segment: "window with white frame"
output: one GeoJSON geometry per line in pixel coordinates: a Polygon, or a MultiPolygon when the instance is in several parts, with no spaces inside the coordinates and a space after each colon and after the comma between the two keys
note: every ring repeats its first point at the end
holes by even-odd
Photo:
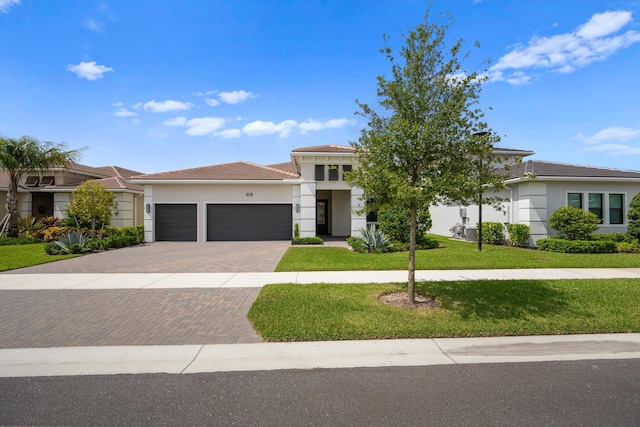
{"type": "Polygon", "coordinates": [[[567,192],[567,205],[585,210],[594,213],[600,219],[600,223],[604,225],[623,225],[625,222],[625,208],[624,201],[626,196],[622,193],[607,193],[585,192],[567,192]]]}

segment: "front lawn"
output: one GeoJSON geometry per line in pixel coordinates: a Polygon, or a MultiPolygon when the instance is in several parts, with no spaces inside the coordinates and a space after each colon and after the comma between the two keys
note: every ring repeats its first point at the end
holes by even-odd
{"type": "MultiPolygon", "coordinates": [[[[548,268],[621,268],[640,267],[640,254],[626,253],[604,254],[572,254],[556,253],[537,250],[484,244],[482,252],[477,251],[477,245],[473,243],[449,239],[441,236],[430,236],[439,242],[440,248],[416,252],[416,270],[485,269],[548,268]]],[[[408,266],[408,252],[402,252],[379,254],[364,254],[353,252],[345,248],[327,247],[290,247],[277,266],[275,271],[339,271],[362,270],[405,270],[408,266]]]]}
{"type": "Polygon", "coordinates": [[[435,298],[441,303],[441,308],[426,311],[410,310],[389,306],[378,301],[378,295],[406,289],[406,284],[315,284],[311,285],[283,284],[265,286],[249,311],[248,318],[265,341],[297,341],[453,337],[613,333],[640,332],[640,279],[608,279],[604,280],[549,280],[422,282],[417,284],[417,292],[435,298]]]}
{"type": "Polygon", "coordinates": [[[44,250],[45,243],[37,243],[33,244],[7,245],[0,246],[0,271],[5,271],[46,263],[63,259],[75,257],[80,255],[47,255],[44,250]]]}

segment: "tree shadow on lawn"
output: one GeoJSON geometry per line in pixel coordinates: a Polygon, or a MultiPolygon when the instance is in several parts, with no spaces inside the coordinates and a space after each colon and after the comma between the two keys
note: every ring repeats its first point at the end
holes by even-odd
{"type": "Polygon", "coordinates": [[[561,315],[565,316],[573,311],[570,307],[570,296],[564,291],[556,288],[544,281],[536,280],[522,280],[514,281],[494,280],[492,281],[427,282],[417,283],[417,289],[420,293],[435,297],[441,302],[442,308],[456,312],[464,319],[474,318],[483,319],[525,319],[532,316],[545,317],[556,315],[561,315]]]}

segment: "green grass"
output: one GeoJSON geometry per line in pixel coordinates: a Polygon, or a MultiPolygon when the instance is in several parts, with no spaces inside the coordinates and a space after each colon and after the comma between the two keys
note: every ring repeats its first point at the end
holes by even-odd
{"type": "Polygon", "coordinates": [[[399,290],[406,290],[406,285],[394,284],[317,284],[309,285],[285,284],[265,286],[249,311],[248,318],[265,341],[295,341],[414,338],[607,333],[640,332],[640,279],[546,280],[426,282],[417,284],[417,292],[436,298],[441,304],[440,308],[428,311],[408,310],[385,305],[378,301],[378,295],[399,290]]]}
{"type": "MultiPolygon", "coordinates": [[[[640,267],[640,254],[627,253],[605,254],[563,254],[530,249],[503,246],[483,245],[483,252],[477,251],[477,245],[469,242],[453,240],[440,236],[429,236],[436,239],[441,246],[440,248],[416,252],[416,270],[479,269],[549,268],[621,268],[640,267]]],[[[357,270],[403,270],[408,268],[408,252],[377,254],[364,254],[353,252],[345,248],[327,247],[290,247],[276,267],[276,271],[334,271],[357,270]]]]}
{"type": "Polygon", "coordinates": [[[12,245],[0,246],[0,271],[5,271],[46,263],[63,259],[75,257],[80,255],[47,255],[44,250],[45,243],[38,243],[36,244],[30,244],[12,245]]]}

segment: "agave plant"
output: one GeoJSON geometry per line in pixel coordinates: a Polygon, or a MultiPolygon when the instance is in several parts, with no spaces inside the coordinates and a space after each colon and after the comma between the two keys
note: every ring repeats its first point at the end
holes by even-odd
{"type": "Polygon", "coordinates": [[[85,252],[89,250],[87,246],[88,242],[88,236],[86,236],[80,231],[70,231],[65,234],[59,237],[55,244],[59,246],[61,252],[69,254],[79,254],[85,252]]]}
{"type": "Polygon", "coordinates": [[[373,225],[369,225],[366,229],[361,227],[360,231],[362,238],[365,242],[369,251],[382,251],[388,249],[389,245],[389,239],[379,230],[373,225]]]}

